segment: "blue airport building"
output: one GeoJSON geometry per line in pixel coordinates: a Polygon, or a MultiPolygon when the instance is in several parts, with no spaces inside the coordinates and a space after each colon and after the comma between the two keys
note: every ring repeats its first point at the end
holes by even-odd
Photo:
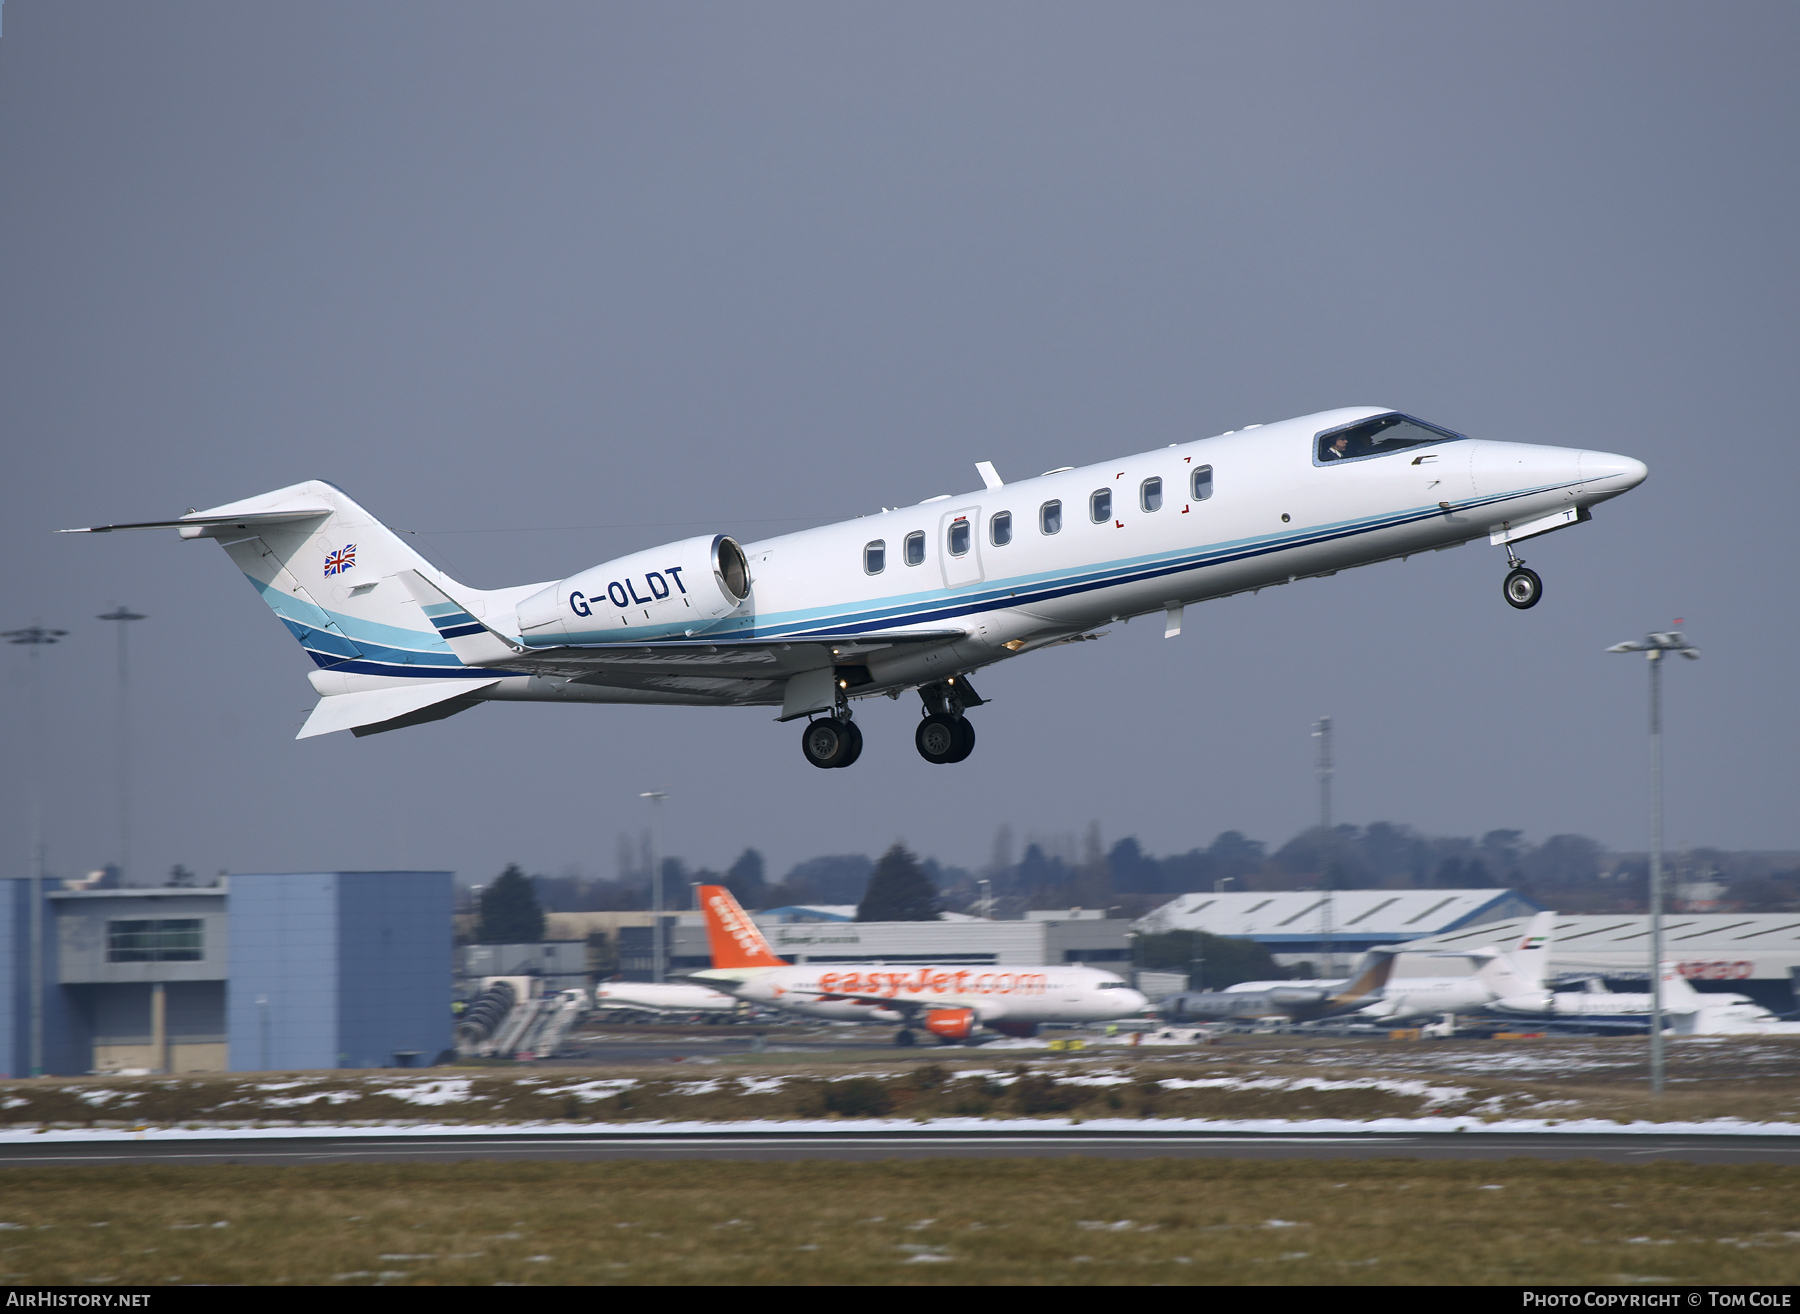
{"type": "MultiPolygon", "coordinates": [[[[42,914],[41,995],[44,1070],[54,1075],[103,1071],[196,1072],[390,1067],[432,1063],[452,1042],[453,889],[449,871],[235,874],[210,887],[70,888],[46,880],[42,914]]],[[[0,1076],[24,1076],[32,1071],[30,881],[14,878],[0,882],[0,1076]]]]}

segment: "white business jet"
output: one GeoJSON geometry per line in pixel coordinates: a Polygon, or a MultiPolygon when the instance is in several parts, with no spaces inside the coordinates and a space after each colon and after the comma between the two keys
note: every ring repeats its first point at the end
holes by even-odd
{"type": "Polygon", "coordinates": [[[973,1040],[983,1028],[1014,1037],[1030,1037],[1042,1023],[1111,1021],[1135,1015],[1147,1008],[1147,999],[1116,974],[1085,966],[987,966],[910,964],[792,965],[775,954],[762,933],[725,886],[702,885],[699,889],[713,967],[689,975],[747,1001],[813,1018],[899,1025],[896,1044],[914,1044],[914,1026],[921,1026],[946,1044],[973,1040]]]}
{"type": "MultiPolygon", "coordinates": [[[[1703,993],[1695,990],[1673,961],[1661,964],[1661,1009],[1668,1017],[1667,1025],[1677,1034],[1698,1035],[1800,1036],[1800,1022],[1783,1020],[1746,996],[1734,993],[1703,993]]],[[[1530,991],[1508,993],[1489,1005],[1494,1012],[1539,1017],[1591,1026],[1617,1022],[1647,1029],[1655,1002],[1648,992],[1612,993],[1590,979],[1586,990],[1553,992],[1540,986],[1530,991]]]]}
{"type": "Polygon", "coordinates": [[[1356,1012],[1356,1018],[1388,1022],[1482,1009],[1505,997],[1527,994],[1542,989],[1547,970],[1555,915],[1554,911],[1537,912],[1515,942],[1504,949],[1496,945],[1432,955],[1473,960],[1476,969],[1461,976],[1390,978],[1376,1001],[1356,1012]]]}
{"type": "Polygon", "coordinates": [[[780,707],[780,721],[805,718],[802,751],[819,768],[848,767],[862,751],[851,700],[915,689],[923,702],[915,746],[930,763],[963,761],[976,738],[964,711],[982,704],[968,673],[1033,650],[1096,637],[1097,626],[1161,610],[1168,638],[1180,633],[1184,606],[1488,537],[1509,555],[1503,596],[1516,609],[1535,605],[1543,585],[1513,552],[1517,542],[1590,519],[1589,507],[1639,485],[1647,467],[1629,457],[1564,447],[1476,440],[1381,407],[1334,410],[1004,484],[990,462],[977,463],[984,489],[746,544],[716,532],[644,550],[551,582],[482,591],[450,579],[331,483],[311,481],[171,520],[101,525],[65,533],[157,528],[218,540],[318,666],[308,676],[322,699],[297,737],[347,730],[368,735],[448,717],[487,700],[780,707]]]}

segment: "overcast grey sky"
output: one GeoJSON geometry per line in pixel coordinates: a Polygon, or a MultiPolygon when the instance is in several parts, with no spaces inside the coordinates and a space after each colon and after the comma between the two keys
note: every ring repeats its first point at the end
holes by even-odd
{"type": "Polygon", "coordinates": [[[4,862],[25,873],[27,771],[45,783],[50,868],[77,872],[112,858],[113,631],[93,615],[120,601],[150,615],[132,627],[138,756],[135,872],[446,866],[479,881],[506,862],[611,875],[616,833],[645,824],[641,790],[668,790],[669,850],[715,866],[754,844],[772,864],[906,841],[949,862],[980,863],[1002,822],[1026,837],[1101,827],[1167,853],[1229,828],[1278,843],[1314,817],[1311,721],[1336,717],[1339,820],[1407,822],[1433,833],[1582,831],[1622,849],[1646,843],[1643,661],[1601,651],[1680,617],[1706,657],[1668,673],[1670,843],[1796,848],[1796,311],[1800,10],[1790,3],[742,4],[154,3],[11,0],[0,39],[1,629],[41,620],[72,631],[43,661],[53,743],[29,757],[23,648],[1,648],[4,862]],[[161,535],[53,537],[55,527],[168,516],[318,476],[338,483],[454,575],[481,588],[563,576],[626,551],[712,529],[750,539],[974,486],[980,458],[1012,477],[1352,403],[1396,406],[1476,436],[1602,447],[1648,461],[1646,485],[1526,552],[1547,593],[1529,614],[1502,603],[1503,552],[1482,544],[1191,609],[1178,641],[1146,621],[986,672],[976,754],[960,767],[929,767],[913,751],[914,699],[864,704],[868,750],[850,771],[815,771],[770,711],[487,706],[438,724],[371,738],[291,739],[312,703],[307,659],[215,546],[161,535]]]}

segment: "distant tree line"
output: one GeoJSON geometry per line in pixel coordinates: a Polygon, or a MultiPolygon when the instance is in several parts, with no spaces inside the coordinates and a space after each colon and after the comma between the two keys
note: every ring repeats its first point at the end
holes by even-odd
{"type": "MultiPolygon", "coordinates": [[[[944,910],[1015,918],[1034,908],[1101,908],[1119,916],[1137,916],[1181,893],[1210,890],[1513,888],[1565,912],[1632,912],[1647,906],[1647,860],[1643,854],[1615,854],[1585,835],[1563,834],[1530,844],[1519,830],[1491,830],[1477,838],[1433,837],[1396,822],[1305,829],[1274,850],[1234,829],[1222,832],[1209,845],[1163,856],[1150,855],[1133,836],[1104,845],[1097,824],[1081,836],[1030,837],[1017,855],[1009,827],[1000,829],[991,860],[976,870],[942,864],[896,843],[877,862],[863,854],[822,855],[795,864],[778,880],[771,880],[762,853],[748,847],[721,873],[668,855],[655,862],[668,912],[688,910],[695,884],[724,884],[750,910],[800,905],[906,909],[906,916],[934,916],[944,910]]],[[[1700,849],[1668,855],[1670,886],[1711,879],[1720,888],[1715,906],[1725,911],[1800,911],[1800,855],[1743,853],[1700,849]]],[[[645,910],[653,906],[649,841],[621,837],[618,874],[609,879],[576,874],[520,876],[542,909],[557,911],[645,910]]]]}

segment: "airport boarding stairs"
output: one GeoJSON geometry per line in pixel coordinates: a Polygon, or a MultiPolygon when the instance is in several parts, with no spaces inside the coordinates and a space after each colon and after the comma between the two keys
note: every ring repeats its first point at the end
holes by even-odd
{"type": "Polygon", "coordinates": [[[532,997],[530,978],[488,978],[486,987],[466,1011],[456,1030],[457,1052],[464,1057],[540,1058],[552,1056],[589,1007],[583,990],[565,990],[551,995],[532,997]]]}

